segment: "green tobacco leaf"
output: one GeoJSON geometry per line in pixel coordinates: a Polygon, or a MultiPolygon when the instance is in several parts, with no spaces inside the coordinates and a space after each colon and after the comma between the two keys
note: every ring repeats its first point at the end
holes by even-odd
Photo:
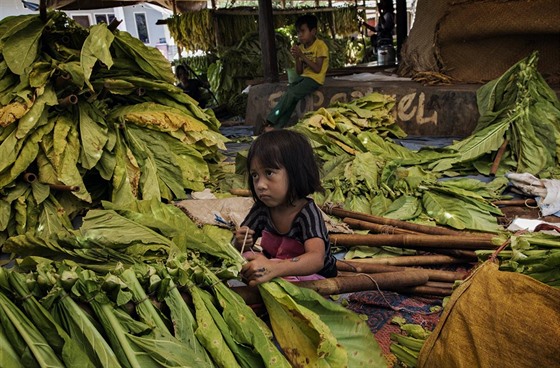
{"type": "Polygon", "coordinates": [[[467,229],[486,232],[499,232],[500,228],[495,217],[469,202],[466,202],[455,196],[451,196],[443,194],[439,194],[433,191],[425,191],[422,198],[422,202],[426,213],[433,218],[438,224],[450,226],[460,230],[467,229]]]}
{"type": "Polygon", "coordinates": [[[186,285],[188,288],[194,305],[196,321],[198,326],[195,331],[195,335],[211,356],[215,363],[222,368],[241,368],[224,338],[218,326],[214,320],[202,295],[204,291],[188,280],[186,285]]]}
{"type": "Polygon", "coordinates": [[[21,363],[20,358],[12,346],[1,324],[0,325],[0,351],[1,363],[3,367],[18,368],[24,368],[24,365],[21,363]]]}
{"type": "Polygon", "coordinates": [[[8,319],[14,326],[17,331],[22,337],[36,360],[41,367],[64,367],[64,364],[60,360],[36,327],[27,317],[7,296],[0,292],[0,312],[4,318],[8,319]]]}
{"type": "Polygon", "coordinates": [[[419,200],[417,197],[404,195],[395,200],[388,208],[383,215],[383,217],[402,220],[407,220],[412,219],[416,217],[422,212],[422,208],[419,200]]]}
{"type": "Polygon", "coordinates": [[[365,321],[356,314],[338,304],[329,301],[312,290],[299,287],[282,279],[276,278],[270,282],[258,285],[270,315],[273,328],[276,337],[278,330],[283,338],[278,340],[286,354],[301,352],[309,359],[303,366],[315,366],[318,362],[320,367],[358,367],[362,366],[366,367],[379,368],[388,366],[377,343],[365,321]],[[329,345],[325,340],[331,339],[337,343],[336,347],[337,351],[331,350],[324,356],[322,348],[329,345]],[[320,317],[321,323],[313,323],[315,316],[320,317]],[[283,347],[293,347],[294,350],[287,350],[283,347]],[[304,332],[303,336],[299,336],[299,331],[304,332]],[[306,344],[300,346],[299,341],[306,344]]]}
{"type": "Polygon", "coordinates": [[[78,106],[79,110],[79,128],[81,144],[80,160],[82,168],[89,169],[93,169],[101,157],[105,145],[108,139],[108,130],[103,117],[100,112],[96,110],[93,106],[88,103],[79,102],[78,106]]]}
{"type": "Polygon", "coordinates": [[[29,67],[36,59],[38,54],[40,43],[40,39],[44,29],[50,22],[46,24],[36,15],[34,18],[30,18],[27,24],[9,37],[5,42],[3,49],[3,56],[8,66],[13,73],[18,75],[22,75],[27,67],[29,67]]]}
{"type": "Polygon", "coordinates": [[[109,70],[113,64],[110,48],[114,38],[113,34],[108,29],[106,23],[101,23],[91,27],[89,30],[89,34],[82,46],[80,57],[80,61],[85,79],[92,90],[93,88],[89,82],[89,80],[95,63],[99,60],[103,62],[109,70]]]}
{"type": "Polygon", "coordinates": [[[272,341],[272,334],[268,328],[250,308],[239,295],[234,292],[227,286],[223,283],[219,282],[219,279],[207,271],[213,286],[214,292],[219,303],[222,308],[222,315],[232,331],[233,338],[239,343],[249,347],[261,356],[264,366],[269,368],[284,367],[288,368],[290,365],[286,359],[276,347],[272,341]]]}
{"type": "Polygon", "coordinates": [[[50,313],[39,303],[35,297],[31,295],[31,291],[26,283],[26,279],[24,275],[14,271],[8,274],[10,284],[14,290],[18,293],[21,298],[25,298],[22,304],[27,315],[37,327],[53,349],[62,359],[65,365],[71,367],[88,367],[93,368],[94,364],[89,359],[82,349],[54,319],[50,313]]]}
{"type": "Polygon", "coordinates": [[[433,171],[444,171],[449,169],[455,164],[468,161],[473,160],[485,154],[499,149],[504,140],[505,134],[514,118],[515,117],[504,119],[503,120],[486,128],[467,138],[446,148],[457,150],[460,156],[453,158],[446,158],[436,161],[430,165],[433,171]]]}
{"type": "Polygon", "coordinates": [[[259,290],[267,309],[275,336],[286,356],[293,366],[324,367],[348,367],[348,353],[338,342],[326,324],[322,321],[321,317],[311,310],[297,303],[278,283],[273,281],[259,285],[259,290]]]}
{"type": "Polygon", "coordinates": [[[147,46],[141,41],[128,33],[117,30],[115,32],[115,39],[113,42],[114,47],[120,48],[125,53],[140,66],[140,68],[153,77],[170,83],[174,83],[175,77],[173,73],[169,62],[157,48],[147,46]]]}

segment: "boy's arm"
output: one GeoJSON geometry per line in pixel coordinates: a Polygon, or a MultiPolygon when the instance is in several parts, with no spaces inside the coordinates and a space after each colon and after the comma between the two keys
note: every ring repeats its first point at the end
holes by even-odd
{"type": "Polygon", "coordinates": [[[304,64],[308,65],[314,73],[318,73],[322,70],[323,63],[326,57],[318,57],[315,63],[305,56],[299,46],[293,46],[291,52],[295,59],[296,65],[296,72],[299,74],[303,74],[304,64]]]}

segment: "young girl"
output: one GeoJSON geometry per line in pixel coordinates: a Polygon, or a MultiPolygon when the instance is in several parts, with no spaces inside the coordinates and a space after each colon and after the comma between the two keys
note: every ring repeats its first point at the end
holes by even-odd
{"type": "Polygon", "coordinates": [[[261,245],[263,253],[245,251],[244,255],[248,262],[242,267],[242,274],[250,286],[265,282],[277,277],[284,277],[291,281],[317,279],[337,276],[336,261],[331,252],[327,229],[321,212],[312,199],[306,197],[317,191],[323,191],[320,181],[319,169],[315,161],[313,151],[306,137],[299,133],[288,130],[275,130],[263,134],[257,138],[250,148],[247,160],[247,166],[249,174],[249,186],[256,202],[236,233],[234,240],[238,249],[251,250],[257,239],[262,236],[261,245]]]}

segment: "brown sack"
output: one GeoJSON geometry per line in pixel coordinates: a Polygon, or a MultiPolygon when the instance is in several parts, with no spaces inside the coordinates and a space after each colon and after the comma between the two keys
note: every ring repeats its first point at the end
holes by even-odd
{"type": "Polygon", "coordinates": [[[560,327],[560,290],[541,283],[528,276],[511,272],[499,271],[497,264],[487,261],[478,268],[453,294],[436,328],[422,347],[418,360],[418,367],[434,368],[475,367],[558,367],[560,363],[560,346],[558,342],[560,327]]]}

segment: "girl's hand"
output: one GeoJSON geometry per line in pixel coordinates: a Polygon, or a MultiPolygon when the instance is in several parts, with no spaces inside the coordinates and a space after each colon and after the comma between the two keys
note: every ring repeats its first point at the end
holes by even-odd
{"type": "Polygon", "coordinates": [[[275,262],[268,259],[267,257],[260,253],[254,253],[252,254],[248,254],[245,258],[249,261],[242,268],[241,272],[243,277],[247,282],[249,286],[255,286],[262,283],[269,281],[275,277],[276,277],[275,272],[275,262]]]}
{"type": "Polygon", "coordinates": [[[244,226],[237,229],[234,236],[235,241],[235,245],[240,251],[243,246],[243,245],[245,241],[245,249],[249,250],[248,249],[253,246],[253,236],[255,231],[246,226],[244,226]]]}

